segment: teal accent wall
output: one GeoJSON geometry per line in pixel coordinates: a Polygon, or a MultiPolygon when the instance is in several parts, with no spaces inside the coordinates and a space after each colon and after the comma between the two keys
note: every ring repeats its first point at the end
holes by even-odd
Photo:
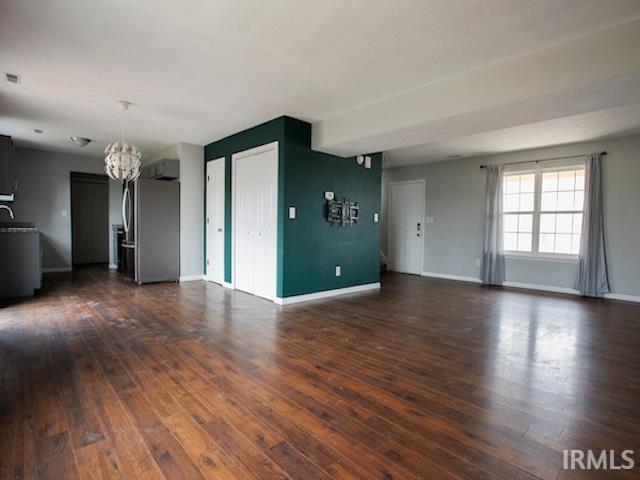
{"type": "Polygon", "coordinates": [[[280,117],[205,146],[205,162],[225,156],[226,175],[225,238],[225,281],[231,282],[231,154],[275,141],[279,141],[277,290],[277,297],[285,297],[370,283],[379,282],[380,224],[373,222],[373,214],[381,209],[381,188],[382,154],[372,154],[372,169],[357,165],[354,158],[343,158],[311,150],[311,127],[309,123],[288,117],[280,117]],[[346,197],[360,204],[360,222],[352,226],[330,225],[326,220],[326,208],[325,191],[333,191],[338,198],[346,197]],[[294,221],[288,218],[289,206],[296,206],[297,217],[294,221]],[[335,277],[335,265],[342,265],[342,277],[335,277]]]}
{"type": "Polygon", "coordinates": [[[311,124],[290,118],[285,122],[285,210],[295,205],[298,217],[294,220],[284,219],[284,297],[371,283],[379,281],[380,224],[373,221],[373,212],[380,212],[382,159],[380,154],[372,154],[372,169],[366,169],[356,163],[355,158],[344,158],[311,150],[311,124]],[[360,219],[357,224],[346,226],[328,223],[326,219],[326,201],[323,194],[331,190],[339,198],[345,197],[360,204],[360,219]],[[342,271],[340,278],[335,276],[335,266],[340,264],[342,271]]]}

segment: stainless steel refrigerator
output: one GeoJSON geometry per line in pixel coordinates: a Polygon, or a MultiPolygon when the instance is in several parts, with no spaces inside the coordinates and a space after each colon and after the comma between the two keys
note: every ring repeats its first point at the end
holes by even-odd
{"type": "Polygon", "coordinates": [[[124,259],[124,273],[137,284],[179,280],[179,221],[180,185],[178,181],[171,181],[144,179],[139,179],[129,185],[128,200],[123,207],[126,222],[130,227],[123,243],[124,259]]]}

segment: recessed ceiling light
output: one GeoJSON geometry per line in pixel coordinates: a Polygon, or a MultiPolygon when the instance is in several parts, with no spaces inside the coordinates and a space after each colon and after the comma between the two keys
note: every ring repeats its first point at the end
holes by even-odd
{"type": "Polygon", "coordinates": [[[20,80],[18,75],[16,74],[9,73],[5,73],[6,79],[8,82],[13,83],[19,83],[20,80]]]}
{"type": "Polygon", "coordinates": [[[34,129],[34,132],[37,134],[42,134],[43,132],[43,130],[41,129],[34,129]]]}
{"type": "Polygon", "coordinates": [[[72,136],[70,139],[73,143],[81,147],[85,147],[87,145],[91,142],[91,139],[90,139],[83,137],[72,136]]]}

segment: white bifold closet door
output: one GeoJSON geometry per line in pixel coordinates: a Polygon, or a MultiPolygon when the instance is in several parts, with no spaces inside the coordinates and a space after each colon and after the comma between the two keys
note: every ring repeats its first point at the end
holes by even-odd
{"type": "Polygon", "coordinates": [[[232,195],[234,218],[234,287],[239,290],[272,300],[276,297],[277,206],[278,197],[277,193],[278,159],[277,143],[273,143],[233,155],[233,164],[234,190],[232,195]]]}

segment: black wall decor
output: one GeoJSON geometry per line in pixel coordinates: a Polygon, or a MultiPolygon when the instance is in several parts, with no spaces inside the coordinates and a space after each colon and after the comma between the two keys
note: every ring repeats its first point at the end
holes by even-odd
{"type": "Polygon", "coordinates": [[[327,221],[330,223],[338,223],[342,225],[352,225],[358,222],[359,216],[359,206],[358,202],[353,202],[345,198],[341,199],[343,200],[333,199],[327,201],[327,221]]]}

